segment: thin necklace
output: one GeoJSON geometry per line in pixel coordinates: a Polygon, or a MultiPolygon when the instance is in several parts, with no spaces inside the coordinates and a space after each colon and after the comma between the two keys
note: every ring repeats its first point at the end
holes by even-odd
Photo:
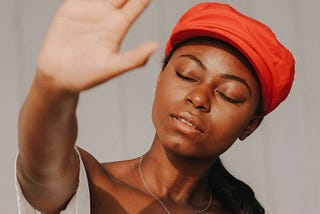
{"type": "MultiPolygon", "coordinates": [[[[143,154],[140,158],[138,169],[140,177],[148,193],[155,199],[156,199],[163,208],[168,214],[172,214],[171,213],[167,207],[165,206],[164,202],[159,199],[149,188],[144,179],[141,167],[143,158],[143,154]]],[[[212,203],[212,193],[213,192],[209,191],[210,195],[209,203],[208,204],[204,209],[200,210],[194,212],[194,214],[200,213],[208,210],[210,207],[212,203]]]]}

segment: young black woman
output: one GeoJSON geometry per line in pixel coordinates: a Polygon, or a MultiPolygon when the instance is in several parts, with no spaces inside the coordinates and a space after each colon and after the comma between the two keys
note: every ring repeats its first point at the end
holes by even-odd
{"type": "Polygon", "coordinates": [[[118,51],[123,37],[132,23],[146,7],[150,1],[144,0],[93,0],[89,1],[73,0],[66,0],[59,9],[50,28],[40,53],[37,71],[28,96],[21,110],[19,121],[19,155],[17,161],[17,183],[19,194],[19,212],[24,213],[34,213],[36,209],[44,213],[178,213],[265,213],[263,209],[248,186],[235,178],[226,171],[218,157],[238,139],[243,140],[256,130],[263,118],[283,101],[290,91],[294,73],[294,60],[290,52],[279,43],[272,32],[263,24],[239,13],[228,5],[215,3],[202,3],[190,9],[179,21],[173,30],[166,47],[164,64],[157,81],[152,114],[153,123],[156,131],[150,150],[144,155],[135,159],[112,163],[100,163],[87,152],[75,146],[77,131],[76,110],[79,94],[83,91],[106,82],[127,71],[142,66],[156,49],[158,45],[154,43],[147,43],[135,49],[122,53],[118,51]]]}

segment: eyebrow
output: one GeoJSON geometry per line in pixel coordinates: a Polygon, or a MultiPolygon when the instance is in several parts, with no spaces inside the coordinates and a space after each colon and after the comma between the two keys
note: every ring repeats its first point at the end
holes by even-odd
{"type": "Polygon", "coordinates": [[[186,57],[190,59],[200,66],[202,69],[207,70],[207,68],[203,62],[195,56],[190,54],[183,54],[178,57],[186,57]]]}
{"type": "Polygon", "coordinates": [[[229,74],[223,74],[219,75],[221,78],[229,80],[233,80],[237,81],[245,86],[246,86],[250,93],[251,95],[252,93],[252,91],[250,87],[246,81],[246,80],[238,76],[233,75],[229,74]]]}
{"type": "MultiPolygon", "coordinates": [[[[252,91],[249,85],[244,78],[241,78],[241,77],[229,74],[221,74],[220,77],[227,80],[233,80],[238,82],[244,85],[248,89],[250,94],[252,94],[252,91]]],[[[207,71],[207,67],[206,66],[200,59],[193,55],[189,54],[183,54],[178,57],[186,57],[192,60],[197,64],[203,69],[207,71]]]]}

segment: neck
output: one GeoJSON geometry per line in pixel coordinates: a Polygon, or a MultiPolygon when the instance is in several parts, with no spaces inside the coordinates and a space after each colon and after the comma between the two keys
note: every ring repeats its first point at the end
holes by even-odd
{"type": "Polygon", "coordinates": [[[143,172],[143,176],[149,188],[156,196],[168,199],[177,203],[186,204],[184,203],[199,204],[199,202],[205,202],[209,199],[210,191],[209,183],[208,179],[211,168],[214,162],[212,159],[208,160],[209,159],[204,160],[191,158],[178,155],[164,149],[158,139],[156,137],[149,152],[145,155],[141,164],[141,171],[143,172]]]}

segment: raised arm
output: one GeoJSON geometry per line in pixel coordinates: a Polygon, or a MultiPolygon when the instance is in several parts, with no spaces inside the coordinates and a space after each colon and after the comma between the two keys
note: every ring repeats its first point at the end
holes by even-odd
{"type": "Polygon", "coordinates": [[[23,193],[32,206],[46,213],[54,213],[62,209],[75,192],[78,182],[79,163],[74,147],[77,135],[76,107],[80,92],[103,83],[124,72],[143,65],[149,57],[157,48],[157,43],[146,43],[133,50],[120,53],[119,48],[123,38],[132,23],[149,4],[149,0],[65,0],[57,12],[50,27],[39,56],[37,71],[28,96],[21,110],[19,120],[19,154],[17,168],[17,174],[23,193]]]}

